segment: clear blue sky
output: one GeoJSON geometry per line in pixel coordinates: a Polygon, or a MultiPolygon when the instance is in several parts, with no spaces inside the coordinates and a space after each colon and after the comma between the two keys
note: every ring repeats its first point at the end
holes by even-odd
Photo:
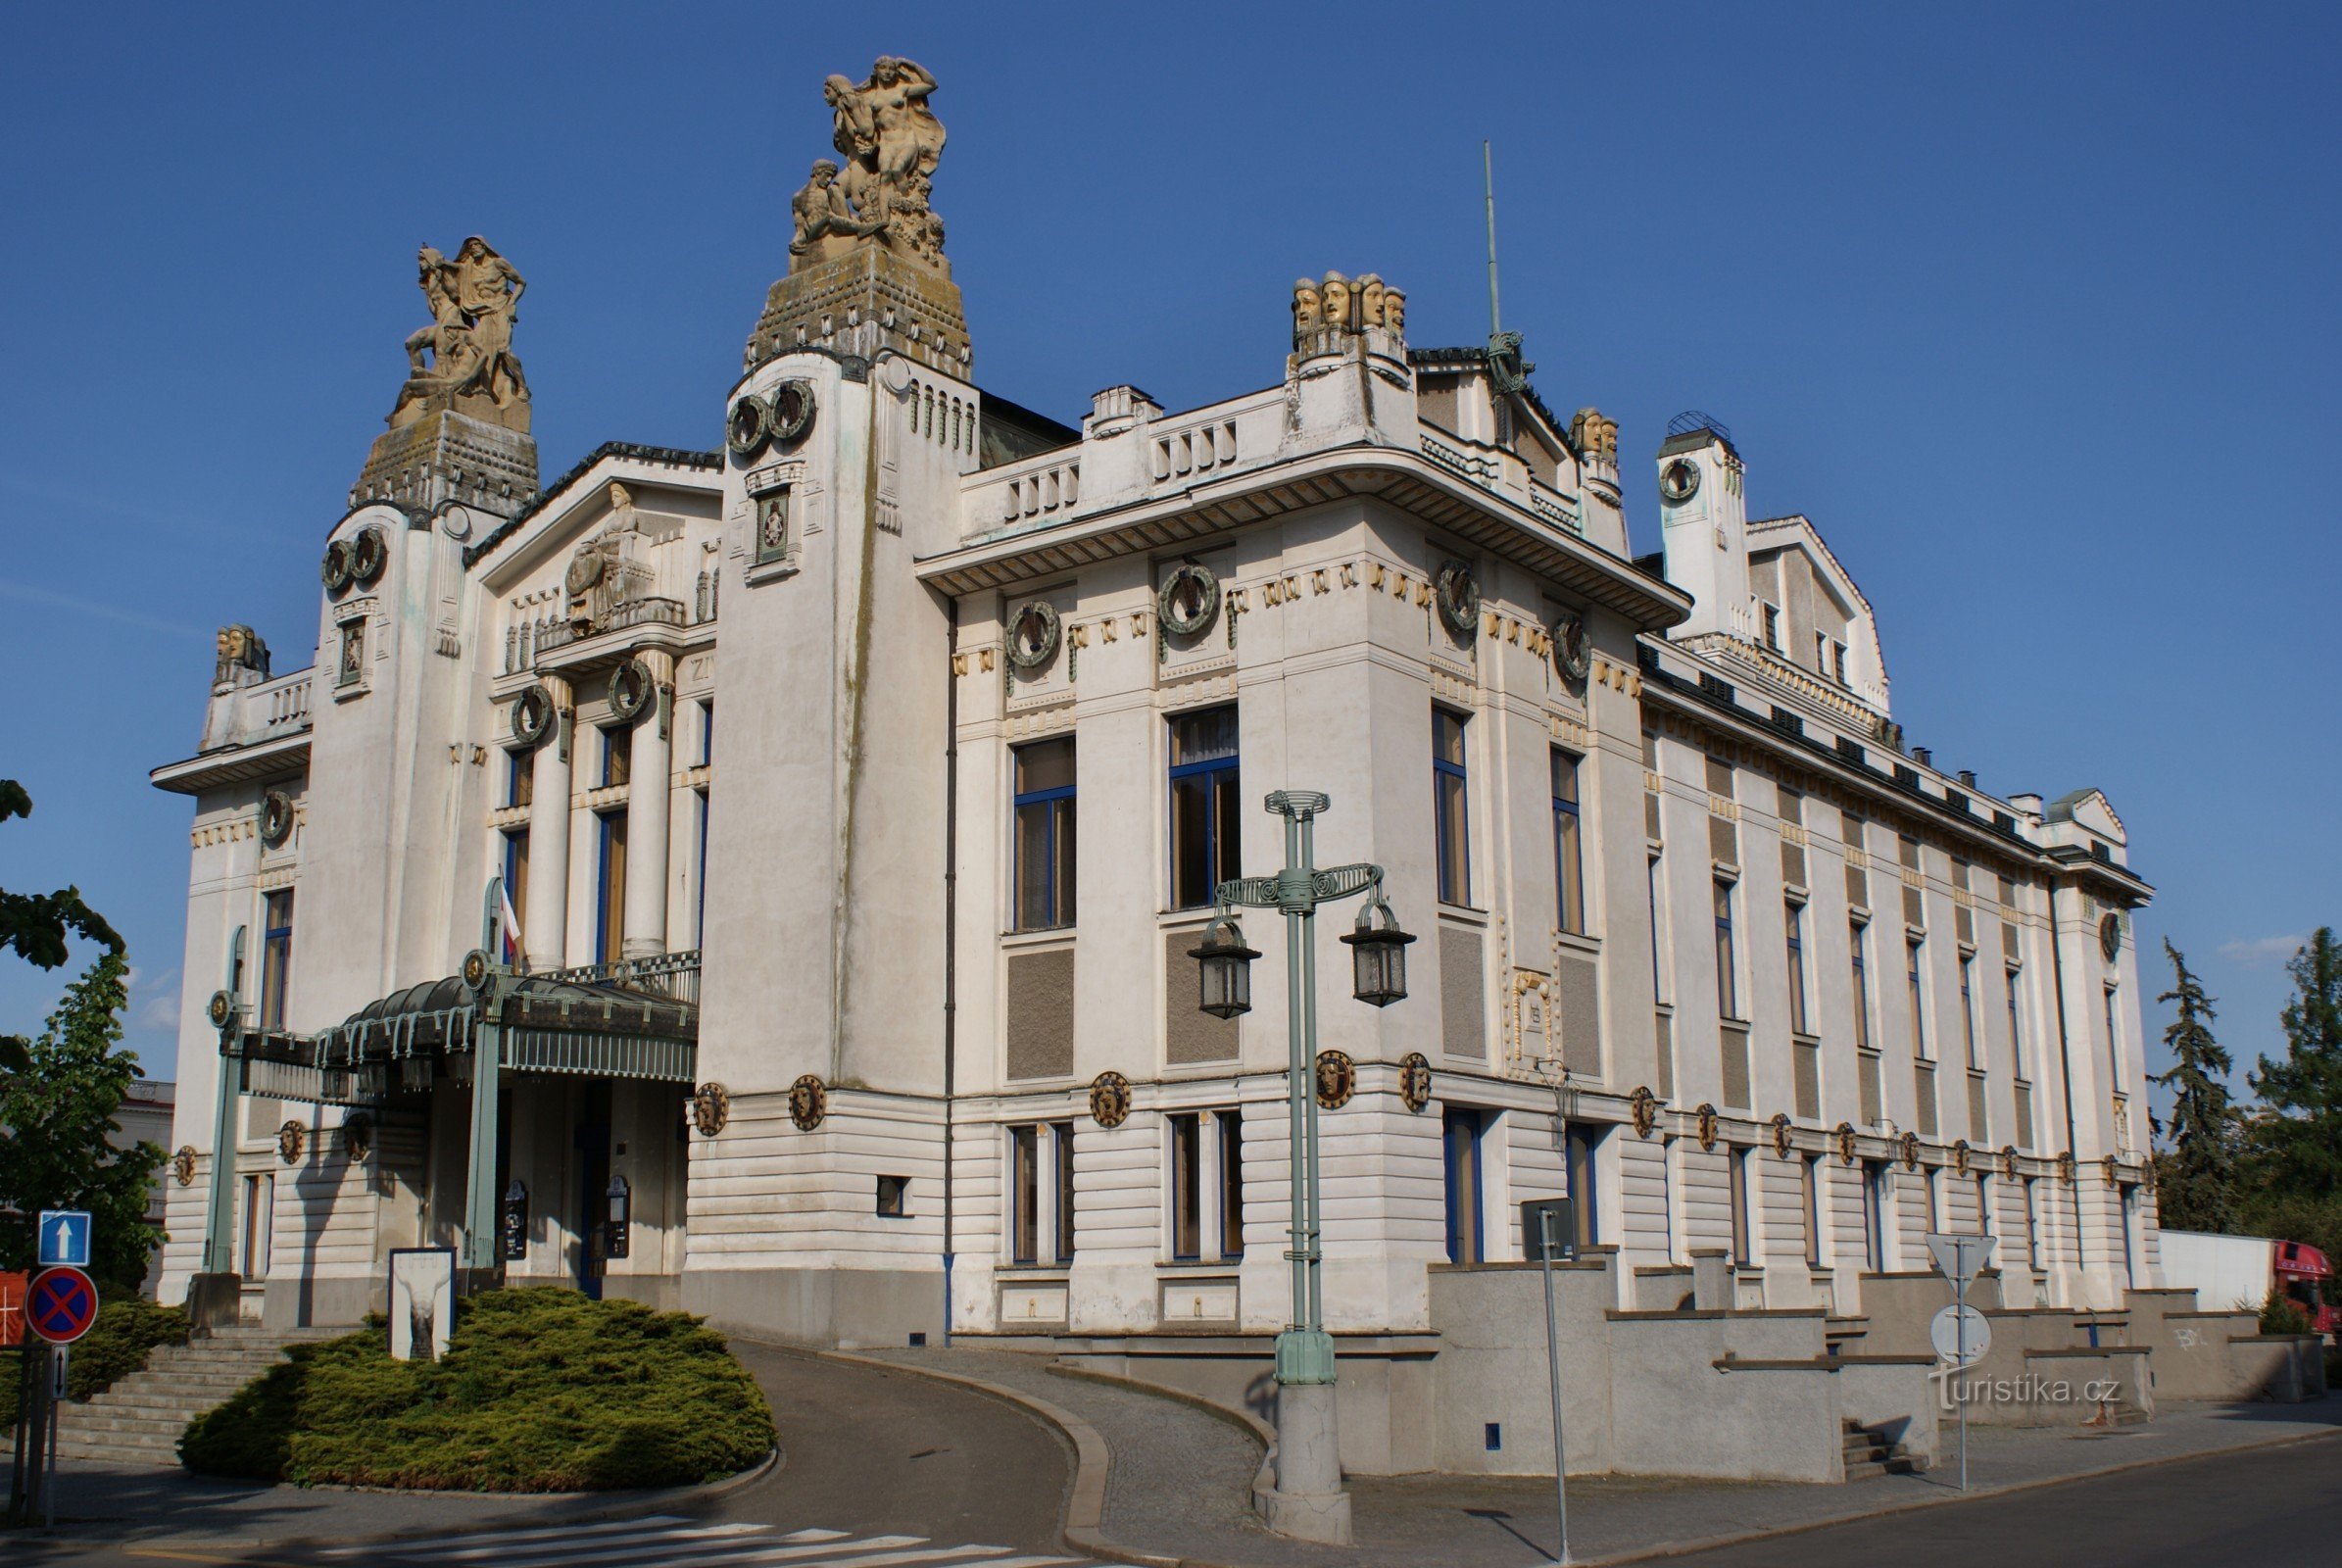
{"type": "MultiPolygon", "coordinates": [[[[1728,421],[1749,463],[1752,510],[1812,514],[1879,611],[1896,710],[1914,741],[1999,792],[2108,789],[2160,894],[2140,932],[2176,941],[2206,973],[2238,1054],[2275,1048],[2284,954],[2315,924],[2340,921],[2334,699],[2341,220],[2331,72],[2342,32],[2331,7],[1702,6],[780,7],[17,7],[0,72],[12,127],[0,204],[15,220],[0,330],[0,652],[11,679],[1,770],[31,789],[35,817],[0,829],[0,886],[75,882],[128,936],[136,971],[132,1036],[158,1073],[171,1070],[189,804],[146,785],[147,768],[192,751],[219,624],[256,624],[286,670],[312,657],[318,548],[403,378],[402,338],[425,319],[412,254],[484,231],[531,281],[518,332],[547,477],[606,439],[713,448],[744,338],[785,258],[788,197],[828,142],[820,77],[899,52],[932,69],[950,140],[936,188],[987,388],[1070,419],[1098,387],[1131,379],[1179,408],[1275,380],[1295,273],[1373,270],[1406,287],[1419,345],[1485,336],[1479,138],[1496,141],[1507,324],[1524,330],[1545,401],[1618,417],[1637,549],[1656,548],[1651,457],[1670,414],[1698,407],[1728,421]]],[[[34,1026],[64,979],[0,962],[0,1028],[34,1026]]]]}

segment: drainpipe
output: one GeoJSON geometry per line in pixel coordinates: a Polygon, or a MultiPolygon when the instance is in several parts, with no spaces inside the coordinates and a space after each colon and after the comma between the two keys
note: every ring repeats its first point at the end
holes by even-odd
{"type": "MultiPolygon", "coordinates": [[[[2074,1231],[2074,1248],[2077,1275],[2084,1267],[2078,1151],[2076,1147],[2076,1124],[2072,1087],[2072,1062],[2063,968],[2056,887],[2053,881],[2048,885],[2052,962],[2060,1048],[2061,1079],[2068,1148],[2076,1164],[2075,1178],[2070,1190],[2074,1231]]],[[[2094,1345],[2096,1338],[2094,1327],[2090,1335],[2094,1345]]]]}
{"type": "Polygon", "coordinates": [[[943,1031],[944,1075],[943,1229],[942,1261],[944,1295],[943,1339],[947,1348],[951,1342],[954,1249],[953,1106],[955,1084],[956,968],[956,870],[957,678],[951,673],[951,657],[955,654],[960,601],[952,595],[947,630],[947,682],[945,849],[944,899],[945,926],[943,1031]]]}

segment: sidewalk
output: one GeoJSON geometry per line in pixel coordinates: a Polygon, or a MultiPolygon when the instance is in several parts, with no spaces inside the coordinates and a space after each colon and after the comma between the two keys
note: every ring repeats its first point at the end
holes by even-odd
{"type": "MultiPolygon", "coordinates": [[[[1554,1489],[1550,1479],[1418,1476],[1351,1480],[1357,1545],[1344,1549],[1293,1543],[1266,1533],[1248,1509],[1249,1486],[1263,1449],[1244,1429],[1177,1400],[1053,1372],[1032,1355],[955,1348],[879,1351],[874,1358],[982,1381],[1056,1407],[1094,1428],[1111,1455],[1100,1533],[1128,1555],[1143,1561],[1262,1568],[1360,1568],[1437,1563],[1463,1568],[1524,1568],[1551,1561],[1556,1537],[1554,1489]]],[[[1947,1435],[1945,1461],[1927,1475],[1882,1477],[1839,1486],[1594,1478],[1572,1479],[1569,1490],[1572,1557],[1583,1562],[1633,1560],[1742,1538],[1959,1501],[1956,1440],[1947,1435]]],[[[2100,1435],[2066,1429],[1971,1428],[1969,1496],[2009,1491],[2149,1463],[2342,1433],[2342,1396],[2300,1405],[2166,1403],[2150,1425],[2100,1435]]]]}

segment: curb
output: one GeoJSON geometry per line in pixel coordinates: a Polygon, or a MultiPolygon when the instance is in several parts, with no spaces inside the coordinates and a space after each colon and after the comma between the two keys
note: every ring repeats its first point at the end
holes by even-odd
{"type": "MultiPolygon", "coordinates": [[[[73,1551],[111,1550],[129,1554],[173,1552],[188,1553],[286,1549],[296,1547],[383,1545],[406,1541],[431,1538],[444,1532],[444,1526],[405,1528],[357,1538],[321,1534],[200,1537],[133,1537],[79,1541],[53,1538],[45,1544],[73,1551]]],[[[684,1501],[720,1496],[765,1479],[786,1465],[785,1450],[776,1444],[759,1463],[714,1483],[624,1492],[605,1506],[565,1512],[553,1523],[597,1522],[639,1517],[684,1501]]],[[[520,1498],[555,1503],[612,1496],[610,1493],[526,1493],[431,1491],[341,1486],[297,1487],[281,1483],[268,1489],[307,1494],[342,1493],[414,1497],[520,1498]]],[[[89,1522],[65,1519],[60,1526],[89,1522]]],[[[220,1480],[220,1485],[234,1487],[233,1480],[220,1480]]]]}
{"type": "Polygon", "coordinates": [[[1137,1551],[1114,1543],[1102,1534],[1102,1512],[1112,1455],[1102,1437],[1088,1421],[1056,1404],[1021,1391],[974,1377],[907,1363],[832,1350],[814,1352],[822,1358],[870,1369],[904,1373],[961,1387],[1026,1410],[1059,1431],[1075,1449],[1076,1461],[1064,1507],[1061,1540],[1076,1551],[1149,1568],[1186,1568],[1183,1559],[1137,1551]]]}
{"type": "Polygon", "coordinates": [[[2068,1475],[2008,1483],[1936,1497],[1911,1499],[1834,1517],[1711,1537],[1596,1557],[1572,1557],[1586,1568],[1607,1568],[1611,1565],[1663,1560],[1740,1544],[1811,1533],[1843,1525],[2094,1481],[2112,1475],[2342,1438],[2342,1428],[2322,1432],[2299,1433],[2217,1448],[2152,1456],[2068,1475]]]}

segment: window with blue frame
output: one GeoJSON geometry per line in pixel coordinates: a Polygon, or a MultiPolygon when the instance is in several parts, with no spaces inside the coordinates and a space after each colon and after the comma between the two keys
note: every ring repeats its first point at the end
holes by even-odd
{"type": "Polygon", "coordinates": [[[1795,1034],[1803,1035],[1811,1032],[1808,1016],[1802,932],[1803,906],[1795,901],[1784,901],[1785,958],[1790,1029],[1795,1034]]]}
{"type": "Polygon", "coordinates": [[[1231,705],[1173,716],[1170,721],[1169,828],[1171,858],[1170,906],[1177,909],[1211,905],[1218,884],[1240,877],[1241,811],[1237,706],[1231,705]]]}
{"type": "Polygon", "coordinates": [[[1433,760],[1438,895],[1440,902],[1458,906],[1470,904],[1470,877],[1465,716],[1437,707],[1433,711],[1433,760]]]}
{"type": "Polygon", "coordinates": [[[1741,1016],[1738,1006],[1732,906],[1733,883],[1720,878],[1713,883],[1713,911],[1720,1017],[1737,1021],[1741,1016]]]}
{"type": "Polygon", "coordinates": [[[1482,1141],[1487,1124],[1482,1111],[1450,1105],[1442,1110],[1445,1201],[1444,1206],[1446,1257],[1450,1263],[1471,1264],[1486,1260],[1483,1203],[1482,1141]]]}
{"type": "Polygon", "coordinates": [[[597,881],[596,964],[614,962],[622,956],[625,892],[627,868],[627,812],[623,808],[598,813],[599,861],[597,881]]]}
{"type": "Polygon", "coordinates": [[[263,955],[259,1025],[264,1032],[283,1029],[289,982],[290,951],[293,935],[293,892],[289,889],[268,893],[265,900],[263,955]]]}
{"type": "Polygon", "coordinates": [[[511,904],[514,924],[520,927],[508,933],[516,951],[524,947],[530,838],[529,830],[524,827],[507,831],[504,835],[503,874],[505,898],[511,904]]]}
{"type": "Polygon", "coordinates": [[[1868,983],[1866,956],[1867,927],[1860,921],[1849,921],[1849,948],[1851,990],[1853,1008],[1854,1041],[1858,1050],[1872,1050],[1871,1021],[1871,1002],[1868,983]]]}
{"type": "Polygon", "coordinates": [[[1923,1061],[1931,1059],[1925,1016],[1925,990],[1923,974],[1924,945],[1922,939],[1916,936],[1907,939],[1907,988],[1916,1057],[1923,1061]]]}
{"type": "Polygon", "coordinates": [[[701,703],[700,742],[698,760],[698,765],[710,765],[712,760],[712,737],[714,718],[714,701],[710,699],[701,703]]]}
{"type": "Polygon", "coordinates": [[[1551,755],[1552,796],[1555,836],[1559,926],[1564,932],[1585,935],[1582,818],[1578,757],[1556,749],[1551,755]]]}
{"type": "Polygon", "coordinates": [[[1075,920],[1076,811],[1075,742],[1071,736],[1022,746],[1013,751],[1013,896],[1012,930],[1029,931],[1071,926],[1075,920]]]}
{"type": "Polygon", "coordinates": [[[709,830],[710,794],[707,789],[695,790],[697,820],[697,837],[696,906],[695,927],[698,945],[704,947],[706,942],[706,919],[707,878],[709,830]]]}

